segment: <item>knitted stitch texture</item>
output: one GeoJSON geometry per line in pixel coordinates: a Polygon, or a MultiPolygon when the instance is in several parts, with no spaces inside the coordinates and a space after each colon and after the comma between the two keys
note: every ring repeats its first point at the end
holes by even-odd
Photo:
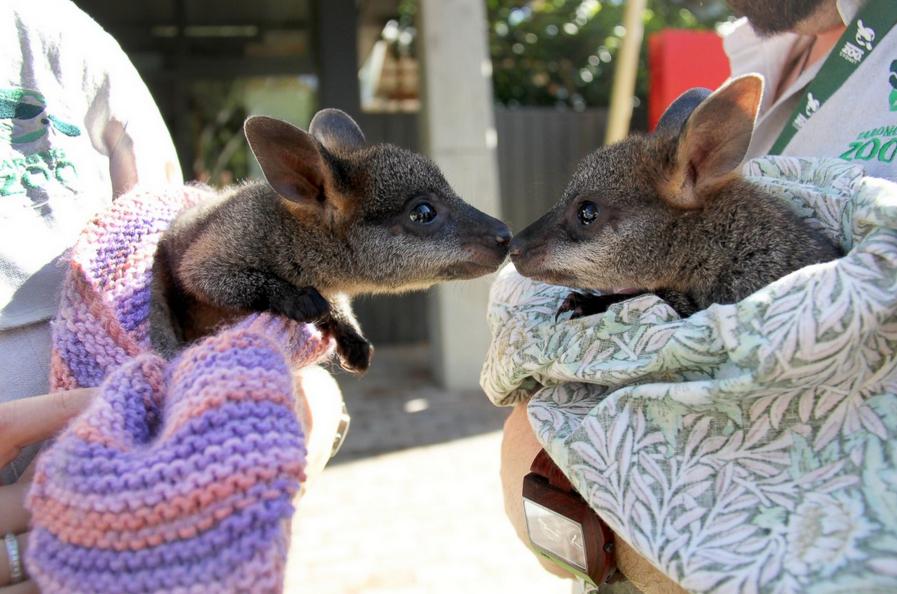
{"type": "Polygon", "coordinates": [[[334,346],[313,327],[266,314],[254,314],[189,348],[170,363],[150,351],[147,324],[152,257],[160,235],[178,211],[207,197],[207,190],[190,187],[158,192],[135,191],[118,199],[113,207],[92,221],[73,250],[58,316],[53,325],[52,384],[55,389],[100,386],[100,395],[40,457],[27,503],[33,518],[26,565],[43,593],[174,593],[281,592],[293,499],[304,477],[305,455],[304,436],[294,410],[292,370],[328,357],[334,346]]]}

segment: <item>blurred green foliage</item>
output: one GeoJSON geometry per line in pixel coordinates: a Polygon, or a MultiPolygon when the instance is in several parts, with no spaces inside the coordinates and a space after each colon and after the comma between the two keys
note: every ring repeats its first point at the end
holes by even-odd
{"type": "Polygon", "coordinates": [[[244,84],[241,79],[221,80],[196,80],[189,87],[191,122],[195,142],[192,172],[185,172],[186,177],[216,186],[228,185],[247,176],[249,169],[249,150],[241,150],[246,146],[242,126],[247,115],[244,103],[244,84]]]}
{"type": "MultiPolygon", "coordinates": [[[[571,107],[575,109],[608,105],[611,91],[616,54],[625,31],[622,26],[624,1],[618,0],[486,0],[490,26],[489,37],[493,68],[494,93],[496,102],[507,105],[547,105],[571,107]]],[[[648,0],[644,18],[646,43],[649,35],[664,28],[709,29],[731,17],[724,0],[648,0]]],[[[636,95],[643,103],[647,94],[647,51],[643,43],[638,74],[636,95]]]]}

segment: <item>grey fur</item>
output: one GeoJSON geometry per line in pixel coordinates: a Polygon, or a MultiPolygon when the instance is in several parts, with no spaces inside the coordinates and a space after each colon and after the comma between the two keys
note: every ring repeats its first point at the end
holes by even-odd
{"type": "MultiPolygon", "coordinates": [[[[156,260],[151,335],[155,347],[169,356],[196,332],[184,327],[195,322],[195,313],[210,305],[222,309],[225,317],[246,311],[269,310],[304,321],[320,321],[336,338],[343,367],[362,372],[369,365],[370,346],[360,332],[349,305],[349,297],[365,293],[392,293],[425,288],[439,281],[476,277],[495,270],[504,260],[511,234],[503,223],[471,207],[455,194],[434,163],[422,156],[391,145],[381,144],[333,153],[304,132],[294,130],[300,142],[313,142],[325,169],[326,183],[316,190],[304,188],[305,193],[320,191],[320,195],[309,199],[281,196],[266,183],[248,183],[222,192],[216,199],[180,214],[161,240],[156,260]],[[423,199],[438,211],[434,224],[421,225],[410,222],[408,210],[423,199]]],[[[330,140],[345,136],[345,128],[332,135],[320,127],[330,121],[345,126],[329,109],[328,117],[316,120],[317,135],[330,140]]],[[[252,137],[254,151],[265,150],[265,138],[252,137]]]]}
{"type": "Polygon", "coordinates": [[[712,92],[708,89],[696,87],[684,92],[675,100],[670,105],[665,111],[658,122],[656,132],[663,134],[679,134],[688,118],[698,105],[710,96],[712,92]]]}
{"type": "MultiPolygon", "coordinates": [[[[680,132],[669,130],[646,136],[633,136],[619,143],[593,152],[578,165],[561,200],[542,218],[517,235],[511,244],[511,257],[520,272],[526,276],[572,287],[619,294],[618,302],[639,292],[654,292],[666,300],[684,317],[715,303],[733,303],[798,268],[839,258],[839,251],[828,238],[799,218],[784,201],[762,190],[733,171],[717,171],[702,184],[702,163],[681,162],[688,142],[700,142],[710,129],[724,131],[714,142],[740,144],[713,148],[730,152],[728,158],[746,149],[754,113],[734,115],[721,90],[715,101],[680,132]],[[598,205],[599,219],[583,227],[576,215],[586,200],[598,205]],[[724,135],[729,128],[735,130],[731,139],[724,135]],[[743,117],[747,120],[733,123],[732,117],[743,117]],[[748,136],[738,133],[748,125],[748,136]],[[713,121],[728,113],[730,119],[713,121]]],[[[580,296],[569,300],[562,310],[596,314],[601,308],[588,309],[580,296]]],[[[760,102],[755,80],[732,83],[750,88],[760,102]]],[[[604,296],[603,307],[613,301],[604,296]]],[[[726,93],[741,92],[735,86],[726,93]]]]}

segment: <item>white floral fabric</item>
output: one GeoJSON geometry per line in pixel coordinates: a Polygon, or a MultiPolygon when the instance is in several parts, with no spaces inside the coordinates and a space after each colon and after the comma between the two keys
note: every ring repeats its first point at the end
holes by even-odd
{"type": "Polygon", "coordinates": [[[529,418],[540,441],[584,497],[615,532],[681,586],[693,592],[802,594],[897,593],[897,184],[864,176],[861,168],[845,162],[778,157],[754,160],[745,167],[750,178],[792,203],[798,213],[842,245],[845,257],[796,271],[733,305],[715,305],[683,321],[660,299],[646,295],[612,306],[606,314],[555,322],[555,313],[569,290],[522,278],[510,265],[501,272],[492,289],[488,316],[493,338],[480,383],[494,403],[507,406],[529,397],[529,418]]]}

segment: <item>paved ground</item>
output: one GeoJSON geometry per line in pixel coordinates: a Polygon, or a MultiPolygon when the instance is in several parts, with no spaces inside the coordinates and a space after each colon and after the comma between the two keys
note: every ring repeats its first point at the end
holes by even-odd
{"type": "Polygon", "coordinates": [[[480,392],[444,392],[432,385],[424,346],[378,350],[372,371],[362,380],[339,377],[352,417],[352,427],[341,452],[309,490],[296,517],[287,591],[320,594],[424,594],[461,593],[569,594],[571,584],[545,573],[516,537],[504,516],[498,480],[499,429],[507,412],[492,406],[480,392]]]}

